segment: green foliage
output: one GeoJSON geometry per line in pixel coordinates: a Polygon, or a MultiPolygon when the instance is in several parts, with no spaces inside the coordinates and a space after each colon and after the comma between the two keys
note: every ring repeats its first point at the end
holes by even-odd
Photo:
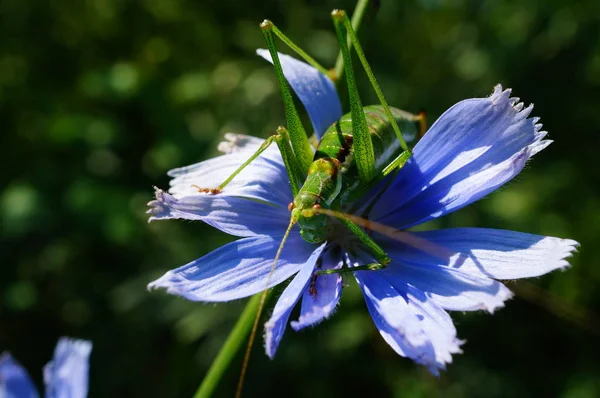
{"type": "MultiPolygon", "coordinates": [[[[91,396],[188,397],[192,395],[243,307],[243,302],[212,305],[188,302],[161,292],[147,292],[145,285],[166,271],[207,253],[231,238],[199,223],[165,222],[146,224],[145,203],[152,198],[152,185],[167,187],[166,170],[212,157],[224,132],[231,131],[265,137],[285,120],[272,66],[255,56],[254,49],[264,46],[258,23],[267,17],[323,64],[333,66],[338,52],[329,14],[332,8],[353,9],[353,1],[216,1],[6,0],[0,4],[0,104],[2,161],[0,193],[0,230],[3,266],[0,272],[0,349],[8,349],[29,369],[40,369],[61,334],[93,340],[91,396]]],[[[596,166],[600,119],[600,5],[597,0],[559,1],[382,0],[379,13],[370,10],[358,36],[389,103],[411,111],[427,110],[431,122],[459,99],[488,95],[498,81],[514,89],[514,94],[532,103],[555,143],[537,157],[516,181],[477,204],[435,223],[439,226],[483,226],[574,238],[583,245],[570,270],[538,279],[527,297],[538,305],[518,297],[492,317],[480,314],[455,314],[460,337],[467,340],[464,351],[438,380],[410,361],[397,356],[380,338],[351,279],[335,317],[318,327],[301,333],[288,332],[273,363],[256,346],[245,386],[246,396],[528,397],[533,396],[591,397],[600,395],[598,320],[588,313],[600,309],[599,289],[600,175],[596,166]]],[[[219,389],[219,396],[232,396],[240,369],[230,368],[219,389]]],[[[377,103],[366,78],[357,74],[364,104],[377,103]]],[[[41,374],[31,373],[40,384],[41,374]]]]}

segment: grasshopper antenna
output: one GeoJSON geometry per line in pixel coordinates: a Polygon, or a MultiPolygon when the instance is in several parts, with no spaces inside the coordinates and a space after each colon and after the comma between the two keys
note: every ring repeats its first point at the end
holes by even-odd
{"type": "Polygon", "coordinates": [[[423,138],[426,132],[428,127],[427,124],[427,119],[425,110],[421,110],[418,115],[417,117],[419,118],[420,122],[419,135],[419,139],[423,138]]]}
{"type": "MultiPolygon", "coordinates": [[[[507,285],[512,291],[525,300],[544,309],[549,313],[561,319],[574,324],[583,330],[600,335],[600,319],[594,312],[569,304],[559,297],[525,280],[520,280],[516,283],[507,285]]],[[[375,222],[362,217],[334,210],[314,207],[311,211],[340,219],[346,219],[366,229],[371,230],[398,241],[423,251],[443,260],[449,259],[453,253],[448,249],[418,236],[407,231],[402,231],[381,223],[375,222]]]]}
{"type": "Polygon", "coordinates": [[[442,246],[420,237],[407,231],[402,231],[387,225],[354,215],[329,209],[321,208],[314,208],[310,211],[327,215],[335,218],[348,220],[364,228],[381,234],[397,241],[401,242],[435,256],[440,259],[447,259],[451,257],[453,253],[449,250],[442,246]]]}
{"type": "Polygon", "coordinates": [[[276,268],[277,263],[282,252],[285,243],[290,233],[293,226],[297,221],[297,217],[293,212],[290,221],[276,254],[275,258],[268,275],[266,285],[264,290],[262,293],[259,305],[251,331],[244,357],[241,371],[235,397],[237,398],[241,398],[241,395],[251,353],[263,308],[265,304],[269,289],[269,284],[276,268]]]}
{"type": "Polygon", "coordinates": [[[512,291],[525,300],[544,309],[551,314],[561,319],[572,323],[584,330],[595,334],[600,335],[600,319],[597,314],[593,312],[566,302],[565,300],[549,291],[544,290],[532,283],[525,280],[520,280],[515,283],[509,285],[512,291]]]}

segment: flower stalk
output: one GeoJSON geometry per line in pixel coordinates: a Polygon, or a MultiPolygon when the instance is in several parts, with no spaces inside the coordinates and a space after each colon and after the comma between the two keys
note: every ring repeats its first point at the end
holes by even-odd
{"type": "Polygon", "coordinates": [[[209,370],[195,394],[193,398],[205,398],[210,397],[229,365],[231,361],[236,355],[240,348],[244,343],[252,327],[261,299],[261,293],[252,296],[217,356],[213,362],[209,370]]]}

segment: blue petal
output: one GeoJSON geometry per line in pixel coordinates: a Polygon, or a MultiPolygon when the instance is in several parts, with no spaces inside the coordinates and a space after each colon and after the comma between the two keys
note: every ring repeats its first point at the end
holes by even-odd
{"type": "MultiPolygon", "coordinates": [[[[305,290],[302,299],[301,312],[298,321],[291,322],[291,326],[296,332],[308,326],[316,325],[333,314],[341,297],[342,285],[342,278],[340,274],[330,274],[317,276],[311,279],[309,287],[305,290]]],[[[342,268],[343,262],[339,256],[334,250],[329,250],[321,256],[321,266],[318,268],[322,270],[337,269],[342,268]]]]}
{"type": "Polygon", "coordinates": [[[405,245],[400,246],[397,242],[385,244],[386,248],[395,252],[399,261],[415,264],[441,266],[479,277],[499,279],[514,279],[540,276],[557,269],[563,269],[570,266],[566,259],[571,256],[579,244],[573,240],[556,238],[504,230],[477,228],[457,228],[412,233],[424,240],[441,249],[442,255],[435,253],[435,249],[425,250],[405,245]],[[392,249],[395,244],[398,248],[392,249]]]}
{"type": "Polygon", "coordinates": [[[53,360],[46,365],[44,369],[44,380],[46,387],[45,398],[86,398],[88,392],[89,358],[92,348],[92,343],[88,341],[82,340],[69,339],[63,337],[59,341],[55,349],[53,360]]]}
{"type": "Polygon", "coordinates": [[[168,293],[182,296],[191,301],[198,301],[217,302],[235,300],[255,294],[280,283],[299,271],[307,262],[316,247],[304,241],[295,230],[287,240],[278,262],[270,277],[276,252],[281,242],[281,236],[272,237],[263,235],[254,237],[244,238],[228,244],[184,266],[168,272],[159,279],[149,284],[147,288],[166,288],[168,293]]]}
{"type": "Polygon", "coordinates": [[[155,193],[156,200],[150,202],[151,209],[149,211],[152,215],[148,221],[168,219],[177,219],[200,220],[228,234],[241,237],[261,235],[281,235],[286,229],[289,222],[290,214],[288,210],[281,207],[272,206],[249,199],[224,195],[216,195],[200,194],[183,197],[179,199],[156,188],[155,193]]]}
{"type": "Polygon", "coordinates": [[[392,263],[382,272],[393,286],[408,284],[422,291],[437,304],[441,307],[448,310],[462,311],[485,310],[491,313],[504,306],[504,302],[512,297],[510,290],[501,283],[490,278],[474,276],[449,267],[421,263],[413,264],[400,260],[402,257],[401,252],[388,250],[388,254],[393,258],[392,263]]]}
{"type": "MultiPolygon", "coordinates": [[[[292,199],[288,177],[282,158],[276,145],[272,145],[247,166],[218,194],[212,196],[227,196],[248,198],[282,207],[286,207],[292,199]]],[[[172,170],[167,174],[173,178],[169,192],[177,198],[200,195],[195,185],[204,188],[214,188],[220,185],[250,157],[253,151],[246,150],[224,155],[192,165],[172,170]]]]}
{"type": "Polygon", "coordinates": [[[155,200],[148,203],[151,216],[148,221],[180,218],[194,220],[201,220],[227,233],[237,236],[254,236],[260,234],[278,234],[285,230],[290,217],[286,206],[293,200],[285,167],[276,146],[269,148],[242,171],[218,194],[199,193],[195,185],[203,187],[216,187],[232,174],[254,151],[257,138],[249,142],[246,136],[227,137],[230,143],[222,143],[231,153],[190,166],[169,171],[169,175],[175,177],[171,182],[170,195],[156,188],[155,200]]]}
{"type": "MultiPolygon", "coordinates": [[[[278,53],[285,77],[305,107],[313,125],[314,132],[319,140],[327,129],[342,116],[342,108],[333,82],[326,76],[313,67],[303,62],[284,54],[278,53]]],[[[269,51],[265,49],[258,49],[257,54],[271,63],[272,61],[269,51]]]]}
{"type": "Polygon", "coordinates": [[[523,109],[523,103],[517,103],[518,99],[510,98],[510,90],[503,91],[499,85],[490,98],[465,100],[453,106],[440,117],[415,147],[411,158],[398,174],[373,211],[371,218],[404,229],[457,210],[481,198],[501,186],[519,173],[529,158],[547,146],[551,141],[541,141],[545,134],[535,118],[527,118],[533,106],[523,109]]]}
{"type": "Polygon", "coordinates": [[[429,299],[423,293],[408,285],[400,286],[394,286],[386,279],[382,273],[369,271],[355,272],[355,276],[363,292],[370,313],[383,338],[399,355],[413,359],[417,363],[424,365],[435,375],[439,374],[439,369],[444,369],[446,363],[452,362],[452,354],[461,353],[460,346],[462,342],[456,338],[456,330],[448,314],[429,299]]]}
{"type": "Polygon", "coordinates": [[[12,357],[9,353],[5,352],[0,357],[0,397],[5,398],[38,398],[39,396],[36,388],[25,369],[16,361],[12,357]]]}
{"type": "Polygon", "coordinates": [[[292,281],[286,288],[278,300],[271,317],[265,325],[265,346],[267,355],[271,358],[273,358],[285,331],[286,325],[291,312],[301,295],[306,289],[310,281],[316,263],[325,245],[325,243],[313,252],[308,260],[302,267],[300,271],[292,281]]]}

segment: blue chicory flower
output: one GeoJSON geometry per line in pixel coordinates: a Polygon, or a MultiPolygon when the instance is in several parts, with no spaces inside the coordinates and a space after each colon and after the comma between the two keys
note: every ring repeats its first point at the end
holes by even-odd
{"type": "MultiPolygon", "coordinates": [[[[171,185],[169,193],[156,189],[156,200],[149,203],[150,221],[178,218],[203,221],[227,233],[241,238],[166,274],[149,285],[194,301],[215,302],[235,300],[255,294],[282,282],[295,275],[280,297],[265,328],[266,353],[273,358],[285,330],[292,308],[301,300],[300,317],[290,325],[296,331],[320,322],[333,313],[341,297],[342,280],[339,274],[313,276],[316,269],[335,269],[372,262],[369,252],[356,247],[356,241],[348,238],[349,232],[342,231],[321,245],[309,244],[302,239],[296,226],[292,231],[272,276],[268,277],[278,247],[290,218],[287,206],[293,199],[283,161],[276,147],[271,147],[247,167],[218,195],[201,194],[192,186],[217,187],[259,147],[261,139],[229,133],[219,148],[227,154],[194,165],[170,171],[171,185]]],[[[497,280],[533,277],[570,266],[567,261],[578,245],[576,241],[510,231],[478,228],[455,228],[411,233],[415,240],[446,251],[447,255],[441,256],[421,245],[375,235],[376,240],[393,260],[384,270],[354,272],[374,322],[386,342],[399,354],[426,366],[434,375],[452,361],[452,354],[459,353],[461,344],[448,311],[495,310],[502,307],[512,292],[497,280]]],[[[526,107],[498,85],[490,97],[464,100],[451,107],[435,123],[413,149],[413,155],[379,197],[376,190],[343,211],[360,216],[372,198],[378,197],[369,214],[369,219],[403,230],[457,210],[485,196],[516,176],[530,157],[550,144],[536,118],[528,118],[533,106],[526,107]]],[[[318,136],[341,115],[341,107],[334,86],[328,78],[304,63],[282,54],[282,65],[287,79],[305,106],[318,136]]],[[[258,54],[271,60],[265,49],[258,54]]]]}
{"type": "MultiPolygon", "coordinates": [[[[70,339],[62,337],[55,348],[53,360],[44,367],[44,382],[46,387],[45,398],[87,398],[88,388],[89,358],[92,347],[91,341],[70,339]]],[[[0,358],[0,398],[36,398],[40,396],[33,382],[26,371],[9,353],[5,351],[0,358]]]]}

